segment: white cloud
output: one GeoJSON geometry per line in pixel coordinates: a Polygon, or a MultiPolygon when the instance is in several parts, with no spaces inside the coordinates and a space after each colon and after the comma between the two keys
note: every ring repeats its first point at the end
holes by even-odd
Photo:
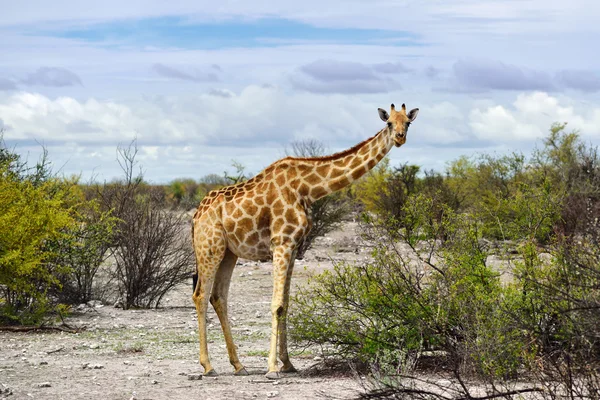
{"type": "Polygon", "coordinates": [[[512,106],[495,105],[484,108],[476,108],[471,111],[469,118],[469,124],[474,133],[478,138],[499,143],[523,142],[538,139],[546,136],[550,126],[555,122],[567,122],[569,127],[580,131],[583,136],[594,139],[600,139],[600,106],[585,107],[580,103],[577,112],[572,99],[564,98],[560,99],[543,92],[519,94],[512,106]]]}
{"type": "MultiPolygon", "coordinates": [[[[19,92],[0,100],[0,114],[6,127],[5,140],[17,144],[26,145],[37,141],[60,151],[57,161],[60,165],[69,160],[65,170],[76,173],[83,171],[86,176],[90,171],[112,163],[116,146],[130,141],[137,136],[142,156],[149,169],[154,165],[169,168],[158,171],[159,176],[202,175],[206,173],[220,173],[228,167],[232,158],[249,160],[248,168],[256,172],[281,156],[284,145],[296,139],[315,138],[325,142],[334,152],[349,147],[376,133],[382,126],[376,111],[378,107],[386,107],[379,96],[364,99],[340,95],[320,95],[290,92],[275,87],[250,85],[237,93],[229,92],[228,98],[209,93],[183,96],[155,96],[126,101],[92,99],[80,100],[64,96],[53,99],[37,93],[19,92]],[[205,159],[212,154],[221,154],[205,166],[207,171],[197,169],[198,157],[205,159]],[[63,154],[60,145],[66,142],[76,145],[78,150],[63,154]],[[264,148],[280,149],[264,154],[264,148]],[[227,148],[231,149],[231,157],[227,155],[227,148]]],[[[411,145],[417,147],[430,144],[434,146],[448,145],[465,140],[465,111],[450,102],[420,102],[412,98],[408,108],[419,106],[423,111],[409,133],[411,145]]],[[[407,96],[400,91],[385,97],[400,104],[407,96]]],[[[32,151],[31,146],[19,151],[32,151]]]]}
{"type": "Polygon", "coordinates": [[[600,138],[600,107],[541,92],[519,94],[510,101],[477,100],[453,95],[454,101],[446,101],[447,94],[439,94],[437,101],[431,94],[413,93],[402,91],[370,96],[322,95],[292,92],[277,87],[249,85],[237,93],[227,92],[229,96],[216,96],[210,92],[183,96],[151,96],[125,101],[95,99],[79,100],[69,97],[50,98],[37,93],[18,92],[0,97],[0,117],[5,129],[4,137],[10,145],[17,144],[18,151],[35,153],[38,141],[47,146],[52,160],[69,174],[83,172],[85,178],[97,172],[109,178],[120,174],[114,160],[117,144],[127,144],[137,135],[140,159],[150,180],[163,182],[181,176],[199,177],[209,173],[221,173],[230,167],[231,159],[239,160],[252,172],[257,172],[283,155],[283,147],[294,139],[316,138],[324,142],[333,152],[347,148],[374,134],[383,127],[375,109],[407,101],[407,108],[419,107],[421,112],[409,132],[406,146],[392,152],[392,160],[417,162],[427,169],[440,166],[466,152],[516,148],[533,145],[535,140],[544,136],[553,122],[568,122],[570,128],[580,129],[585,138],[600,138]]]}

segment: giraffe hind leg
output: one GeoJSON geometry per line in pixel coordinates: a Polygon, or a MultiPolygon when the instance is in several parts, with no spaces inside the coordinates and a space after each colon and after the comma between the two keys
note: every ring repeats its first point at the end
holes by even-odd
{"type": "Polygon", "coordinates": [[[222,231],[209,226],[204,226],[196,231],[202,233],[194,235],[194,247],[197,263],[197,280],[192,298],[195,304],[198,320],[198,330],[200,346],[200,363],[204,368],[204,373],[207,377],[217,375],[210,362],[208,351],[206,317],[209,297],[218,268],[225,255],[226,247],[225,237],[222,231]]]}
{"type": "Polygon", "coordinates": [[[210,298],[210,302],[215,310],[220,321],[225,340],[230,362],[234,368],[236,375],[246,375],[248,374],[244,367],[240,362],[237,353],[236,347],[233,341],[228,315],[228,296],[230,283],[233,270],[237,260],[237,256],[233,254],[230,250],[227,250],[216,274],[214,284],[210,298]]]}

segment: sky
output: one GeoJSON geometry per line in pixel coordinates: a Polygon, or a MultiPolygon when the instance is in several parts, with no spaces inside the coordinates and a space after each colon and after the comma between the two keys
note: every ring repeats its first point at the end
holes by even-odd
{"type": "Polygon", "coordinates": [[[317,138],[332,152],[341,151],[377,133],[383,126],[376,108],[389,108],[391,103],[421,109],[403,147],[390,151],[392,166],[407,162],[440,172],[456,157],[488,153],[529,152],[541,143],[553,122],[565,122],[587,142],[600,145],[600,2],[593,0],[431,0],[419,2],[398,0],[290,1],[179,1],[145,0],[89,2],[60,0],[19,2],[0,0],[0,124],[5,144],[33,163],[45,147],[56,173],[81,176],[82,180],[111,180],[122,175],[116,158],[118,146],[128,146],[135,138],[139,152],[136,158],[148,181],[158,183],[233,171],[233,160],[245,166],[248,173],[256,173],[283,156],[292,141],[317,138]]]}

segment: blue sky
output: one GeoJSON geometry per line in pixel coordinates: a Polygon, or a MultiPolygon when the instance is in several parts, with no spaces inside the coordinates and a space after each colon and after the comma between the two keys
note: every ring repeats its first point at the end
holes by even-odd
{"type": "Polygon", "coordinates": [[[147,46],[184,49],[216,49],[236,47],[273,47],[301,41],[310,42],[345,44],[367,44],[391,42],[396,45],[418,45],[415,35],[409,32],[393,31],[383,29],[324,27],[320,27],[297,21],[273,17],[266,17],[255,19],[232,18],[223,20],[205,21],[198,21],[180,16],[156,17],[95,22],[85,26],[51,26],[41,30],[33,26],[28,29],[31,36],[46,36],[78,40],[95,45],[103,45],[111,47],[130,46],[143,48],[147,46]]]}
{"type": "Polygon", "coordinates": [[[26,4],[5,1],[0,16],[0,122],[5,142],[33,160],[39,155],[41,143],[47,148],[56,168],[64,173],[107,179],[120,175],[115,158],[116,147],[138,137],[139,160],[149,180],[162,183],[181,176],[197,178],[210,173],[223,174],[235,159],[255,173],[285,154],[285,146],[295,140],[318,138],[333,152],[348,147],[376,133],[381,127],[376,108],[403,103],[421,110],[404,146],[389,153],[393,164],[408,162],[439,170],[459,155],[486,152],[530,151],[546,133],[553,122],[566,122],[592,144],[600,143],[600,57],[595,50],[600,39],[600,4],[591,0],[558,1],[554,0],[434,0],[426,2],[390,1],[218,2],[164,1],[105,1],[100,4],[57,0],[51,3],[34,1],[26,4]]]}

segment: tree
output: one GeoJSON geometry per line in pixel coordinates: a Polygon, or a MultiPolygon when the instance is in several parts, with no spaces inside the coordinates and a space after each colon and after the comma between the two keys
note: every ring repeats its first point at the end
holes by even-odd
{"type": "Polygon", "coordinates": [[[188,279],[193,271],[195,262],[189,237],[189,225],[184,214],[168,210],[165,206],[162,189],[150,187],[144,184],[142,171],[135,173],[137,149],[135,141],[127,147],[118,149],[118,161],[125,177],[120,181],[97,186],[101,210],[113,210],[113,214],[118,220],[113,239],[115,266],[113,274],[118,284],[118,288],[124,308],[140,307],[144,308],[158,307],[166,293],[178,284],[188,279]]]}
{"type": "Polygon", "coordinates": [[[53,177],[45,156],[32,168],[28,167],[17,154],[7,149],[0,135],[0,320],[5,323],[37,323],[54,307],[52,299],[48,297],[48,291],[61,285],[56,275],[67,270],[69,266],[62,264],[56,265],[49,262],[57,250],[47,244],[65,236],[65,231],[74,226],[75,220],[72,211],[72,184],[53,177]]]}

